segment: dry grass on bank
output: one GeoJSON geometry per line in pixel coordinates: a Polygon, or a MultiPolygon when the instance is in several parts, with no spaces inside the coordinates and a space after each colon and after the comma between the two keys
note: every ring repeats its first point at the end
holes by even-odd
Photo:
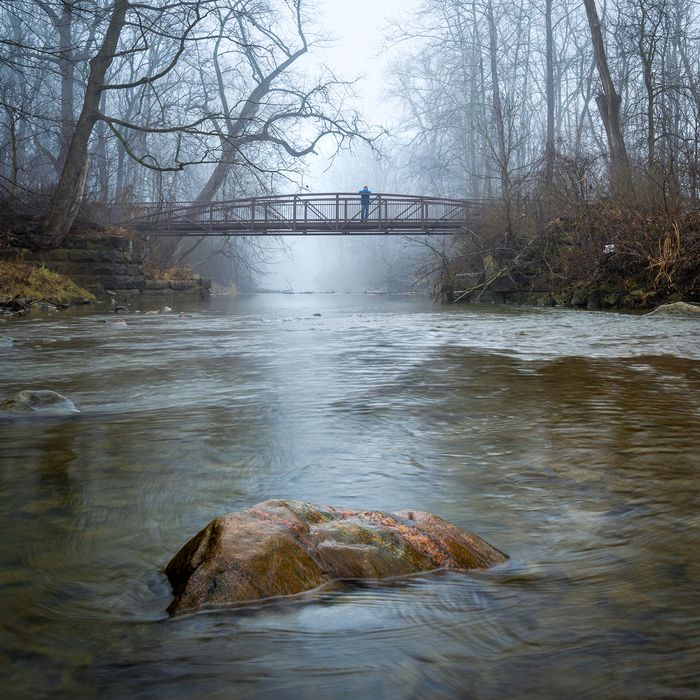
{"type": "Polygon", "coordinates": [[[608,206],[589,207],[570,227],[572,240],[575,244],[557,262],[564,277],[581,286],[592,285],[604,285],[643,290],[645,297],[652,306],[668,300],[695,300],[700,292],[700,215],[696,212],[685,212],[672,217],[661,211],[643,211],[630,207],[608,206]]]}
{"type": "Polygon", "coordinates": [[[526,201],[513,204],[509,227],[503,204],[496,203],[485,211],[476,235],[464,237],[452,259],[444,261],[443,279],[454,280],[459,273],[482,273],[488,278],[489,271],[502,270],[524,293],[531,289],[558,295],[566,305],[574,292],[579,305],[589,299],[598,300],[604,307],[649,308],[671,301],[700,301],[700,211],[686,210],[670,214],[661,207],[624,204],[609,199],[542,211],[532,202],[526,201]]]}
{"type": "Polygon", "coordinates": [[[43,299],[55,303],[69,304],[79,300],[95,301],[94,295],[80,287],[67,277],[42,267],[33,266],[26,263],[11,261],[0,261],[0,303],[6,303],[18,297],[24,299],[43,299]]]}

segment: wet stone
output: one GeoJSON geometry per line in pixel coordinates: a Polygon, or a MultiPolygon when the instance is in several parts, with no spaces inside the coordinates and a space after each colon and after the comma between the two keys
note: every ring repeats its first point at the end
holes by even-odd
{"type": "Polygon", "coordinates": [[[697,304],[682,302],[673,303],[662,305],[645,315],[666,316],[687,316],[700,318],[700,304],[697,304]]]}
{"type": "Polygon", "coordinates": [[[0,404],[0,411],[15,413],[44,412],[45,413],[76,413],[79,411],[70,399],[56,392],[48,390],[23,390],[1,403],[0,404]]]}
{"type": "Polygon", "coordinates": [[[379,579],[441,569],[465,570],[486,569],[507,560],[507,556],[480,538],[430,513],[411,511],[392,513],[351,509],[329,506],[321,508],[303,501],[270,500],[242,511],[215,518],[183,547],[165,568],[175,596],[169,608],[171,614],[215,606],[302,593],[339,579],[379,579]]]}

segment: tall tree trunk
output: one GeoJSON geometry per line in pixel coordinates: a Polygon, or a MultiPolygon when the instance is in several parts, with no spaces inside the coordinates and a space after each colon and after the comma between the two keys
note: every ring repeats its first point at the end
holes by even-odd
{"type": "Polygon", "coordinates": [[[554,69],[554,43],[552,29],[552,0],[546,0],[545,4],[546,48],[546,127],[545,160],[545,182],[548,187],[552,184],[553,178],[555,158],[555,92],[554,69]]]}
{"type": "Polygon", "coordinates": [[[20,164],[18,153],[17,120],[15,112],[6,105],[7,123],[7,127],[9,132],[10,168],[11,175],[10,180],[11,185],[10,192],[13,197],[16,195],[18,185],[20,164]]]}
{"type": "Polygon", "coordinates": [[[655,102],[652,69],[652,61],[647,57],[643,58],[643,68],[644,82],[646,91],[647,131],[647,165],[651,173],[655,163],[655,121],[654,104],[655,102]]]}
{"type": "MultiPolygon", "coordinates": [[[[585,70],[583,58],[580,63],[578,88],[582,96],[582,109],[576,120],[576,127],[575,146],[574,151],[577,156],[581,156],[585,125],[589,119],[589,106],[592,90],[593,74],[595,70],[593,61],[588,70],[585,70]]],[[[598,135],[593,131],[594,138],[598,135]]]]}
{"type": "Polygon", "coordinates": [[[195,204],[205,204],[212,201],[233,169],[238,151],[238,140],[254,121],[263,105],[263,100],[271,90],[276,79],[281,75],[308,51],[308,45],[301,29],[300,16],[297,15],[297,27],[303,45],[294,52],[288,54],[286,59],[264,76],[259,71],[255,57],[249,45],[246,49],[248,60],[258,74],[258,83],[250,93],[243,104],[237,117],[234,118],[228,106],[225,81],[219,63],[218,55],[220,40],[216,42],[213,57],[220,101],[225,112],[226,132],[219,135],[222,148],[221,156],[210,177],[198,194],[195,200],[195,204]]]}
{"type": "Polygon", "coordinates": [[[613,191],[619,194],[631,192],[631,179],[630,164],[624,140],[620,119],[621,97],[616,91],[610,73],[599,18],[594,0],[583,0],[587,14],[592,40],[594,54],[599,75],[602,84],[603,92],[596,97],[596,101],[606,133],[610,155],[610,178],[613,191]]]}
{"type": "Polygon", "coordinates": [[[106,74],[113,60],[120,34],[124,26],[129,0],[115,0],[106,34],[98,52],[90,61],[90,70],[82,108],[68,150],[59,181],[51,201],[50,208],[43,225],[43,245],[47,247],[58,247],[63,241],[70,230],[79,209],[83,197],[88,167],[88,148],[90,136],[99,116],[99,106],[106,74]]]}
{"type": "MultiPolygon", "coordinates": [[[[485,94],[484,94],[484,108],[482,110],[482,131],[483,135],[482,154],[482,174],[484,185],[483,191],[485,199],[492,199],[494,196],[494,161],[488,145],[491,139],[491,128],[487,114],[485,94]]],[[[484,92],[486,88],[484,81],[483,62],[481,60],[482,76],[482,87],[484,92]]]]}
{"type": "Polygon", "coordinates": [[[477,143],[477,136],[481,130],[486,130],[485,106],[485,85],[483,59],[482,53],[479,49],[480,45],[480,36],[476,1],[472,0],[470,4],[471,42],[474,65],[471,71],[471,80],[470,85],[472,97],[472,128],[474,132],[472,139],[474,158],[473,164],[474,180],[474,197],[491,197],[491,184],[488,177],[485,153],[482,145],[477,143]],[[477,162],[477,148],[479,157],[477,162]]]}
{"type": "MultiPolygon", "coordinates": [[[[101,204],[106,204],[109,200],[109,174],[107,144],[107,129],[104,121],[99,121],[96,127],[97,140],[96,153],[96,163],[98,186],[98,199],[101,204]]],[[[102,95],[100,110],[104,113],[105,107],[105,92],[102,95]]]]}
{"type": "Polygon", "coordinates": [[[232,171],[235,160],[236,148],[234,142],[221,138],[222,150],[219,161],[205,184],[201,189],[196,198],[195,204],[207,204],[213,200],[228,176],[232,171]]]}
{"type": "Polygon", "coordinates": [[[503,196],[506,201],[510,198],[510,186],[509,169],[505,130],[505,118],[501,98],[497,57],[498,47],[496,26],[494,20],[492,0],[487,2],[487,15],[489,26],[489,48],[492,88],[493,111],[497,136],[499,171],[503,196]]]}
{"type": "Polygon", "coordinates": [[[73,8],[70,2],[63,2],[63,9],[61,15],[56,17],[56,27],[59,38],[59,70],[61,78],[61,123],[59,141],[59,155],[56,165],[59,175],[65,163],[75,125],[74,91],[75,85],[75,67],[72,24],[73,18],[72,14],[73,8]]]}

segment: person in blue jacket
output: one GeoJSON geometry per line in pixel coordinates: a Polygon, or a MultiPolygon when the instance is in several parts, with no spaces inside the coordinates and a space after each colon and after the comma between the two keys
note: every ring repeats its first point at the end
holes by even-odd
{"type": "Polygon", "coordinates": [[[360,197],[361,201],[361,220],[366,221],[369,215],[369,208],[371,191],[369,189],[367,185],[363,185],[363,189],[359,190],[360,197]]]}

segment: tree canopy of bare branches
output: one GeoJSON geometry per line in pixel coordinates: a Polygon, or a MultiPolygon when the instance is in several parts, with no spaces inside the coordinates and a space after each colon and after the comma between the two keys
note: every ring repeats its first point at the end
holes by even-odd
{"type": "MultiPolygon", "coordinates": [[[[391,91],[403,110],[399,130],[403,136],[405,169],[418,191],[469,197],[498,196],[507,201],[517,189],[556,185],[580,196],[598,188],[615,193],[638,188],[640,178],[656,187],[659,197],[681,196],[695,199],[698,195],[698,138],[700,54],[700,13],[696,5],[685,0],[563,0],[559,2],[527,0],[424,0],[419,9],[395,30],[393,38],[405,47],[391,77],[391,91]],[[577,173],[578,184],[571,187],[569,170],[572,163],[586,171],[577,173]]],[[[644,184],[642,200],[649,190],[644,184]]]]}
{"type": "Polygon", "coordinates": [[[312,70],[299,66],[316,41],[309,35],[305,0],[174,0],[162,3],[133,0],[0,0],[0,26],[7,28],[0,40],[0,115],[0,186],[7,197],[24,198],[33,193],[44,193],[48,200],[41,245],[58,246],[70,230],[76,215],[86,199],[103,203],[189,199],[205,202],[223,194],[230,196],[245,183],[249,194],[294,171],[295,163],[314,150],[321,139],[333,139],[337,146],[356,138],[371,143],[376,135],[349,105],[353,86],[322,67],[312,70]]]}

